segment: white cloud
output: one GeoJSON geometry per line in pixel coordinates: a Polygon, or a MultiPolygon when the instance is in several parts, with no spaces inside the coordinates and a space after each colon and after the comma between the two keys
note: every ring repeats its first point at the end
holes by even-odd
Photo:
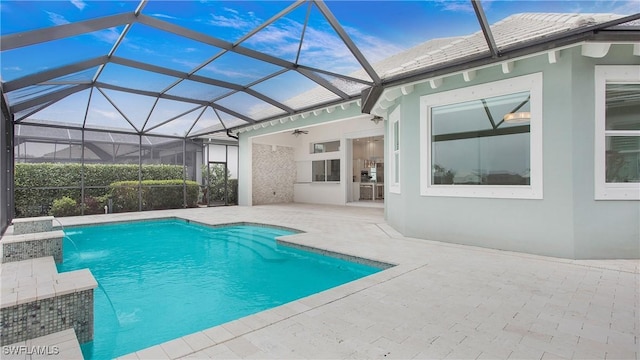
{"type": "MultiPolygon", "coordinates": [[[[323,29],[315,27],[307,27],[300,57],[300,63],[344,74],[349,74],[361,67],[351,52],[339,37],[330,29],[323,29]]],[[[257,50],[282,58],[293,59],[297,53],[303,24],[290,20],[289,21],[276,23],[259,32],[245,42],[257,50]]],[[[347,32],[368,60],[373,63],[401,51],[402,47],[392,43],[361,32],[357,29],[346,27],[347,32]]]]}
{"type": "Polygon", "coordinates": [[[86,3],[84,1],[80,0],[70,0],[70,1],[74,6],[80,10],[82,10],[86,7],[86,3]]]}
{"type": "Polygon", "coordinates": [[[393,42],[390,42],[361,32],[355,28],[345,27],[345,31],[349,34],[358,47],[363,53],[370,63],[375,63],[391,56],[399,53],[406,48],[393,42]]]}
{"type": "Polygon", "coordinates": [[[612,7],[611,12],[618,14],[628,15],[640,12],[640,2],[637,0],[629,0],[625,1],[613,1],[609,2],[612,7]]]}
{"type": "Polygon", "coordinates": [[[119,38],[120,34],[117,29],[118,28],[111,28],[103,30],[90,34],[97,39],[97,40],[111,44],[114,44],[117,40],[119,38]]]}
{"type": "Polygon", "coordinates": [[[22,71],[23,69],[21,67],[17,66],[13,66],[9,67],[3,67],[3,70],[8,71],[22,71]]]}
{"type": "Polygon", "coordinates": [[[212,19],[209,22],[210,25],[229,28],[237,29],[241,30],[246,29],[250,29],[253,25],[253,23],[247,21],[236,15],[228,16],[211,14],[212,19]]]}
{"type": "Polygon", "coordinates": [[[158,13],[153,13],[155,14],[151,14],[151,16],[160,18],[173,19],[179,19],[176,17],[164,14],[158,13]]]}
{"type": "Polygon", "coordinates": [[[259,77],[247,71],[234,71],[219,69],[213,65],[209,65],[202,70],[204,70],[212,73],[221,75],[232,78],[241,78],[258,79],[259,77]]]}
{"type": "MultiPolygon", "coordinates": [[[[434,0],[434,3],[440,8],[445,11],[460,12],[468,12],[473,13],[474,11],[473,7],[469,1],[451,0],[434,0]]],[[[488,4],[483,3],[482,7],[486,10],[488,4]]]]}
{"type": "Polygon", "coordinates": [[[255,48],[260,51],[266,52],[272,55],[280,57],[289,58],[293,57],[297,52],[300,40],[300,36],[302,29],[302,25],[296,22],[291,21],[289,24],[279,24],[279,26],[273,25],[266,28],[256,34],[247,40],[246,43],[251,45],[255,48]]]}
{"type": "Polygon", "coordinates": [[[233,14],[238,14],[240,13],[236,10],[231,8],[225,7],[224,10],[228,12],[235,13],[233,14]]]}
{"type": "Polygon", "coordinates": [[[202,64],[196,62],[190,61],[183,59],[174,58],[172,61],[174,63],[186,66],[188,68],[193,69],[202,64]]]}
{"type": "Polygon", "coordinates": [[[250,30],[258,26],[263,20],[256,18],[253,12],[248,12],[248,17],[242,17],[237,10],[229,8],[222,9],[229,14],[211,14],[211,20],[209,20],[209,24],[216,26],[236,29],[241,30],[250,30]]]}
{"type": "Polygon", "coordinates": [[[91,111],[102,116],[103,117],[109,119],[118,120],[122,119],[121,115],[118,112],[114,111],[109,111],[100,109],[92,108],[91,111]]]}
{"type": "Polygon", "coordinates": [[[50,21],[55,25],[60,25],[69,24],[70,22],[63,16],[59,14],[53,12],[45,11],[46,12],[48,16],[50,21]]]}

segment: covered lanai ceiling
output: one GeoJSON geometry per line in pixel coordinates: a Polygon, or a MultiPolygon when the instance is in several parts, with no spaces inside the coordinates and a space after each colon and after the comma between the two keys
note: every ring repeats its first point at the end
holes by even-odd
{"type": "Polygon", "coordinates": [[[370,110],[371,104],[384,88],[448,72],[503,60],[584,41],[595,41],[619,38],[637,39],[639,14],[638,1],[460,1],[450,0],[414,1],[140,1],[3,1],[1,7],[0,38],[2,91],[5,103],[16,124],[35,124],[47,126],[184,137],[194,137],[233,130],[253,124],[287,118],[302,113],[359,100],[364,112],[370,110]]]}

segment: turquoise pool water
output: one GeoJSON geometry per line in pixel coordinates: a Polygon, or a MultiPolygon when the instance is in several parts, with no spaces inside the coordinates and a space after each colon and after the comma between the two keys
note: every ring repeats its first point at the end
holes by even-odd
{"type": "Polygon", "coordinates": [[[66,230],[63,263],[57,267],[60,272],[89,268],[100,285],[95,291],[94,341],[81,346],[86,359],[108,359],[126,354],[292,301],[376,272],[380,269],[279,245],[275,241],[275,237],[294,233],[283,229],[243,225],[214,228],[178,220],[158,220],[72,228],[66,230]]]}

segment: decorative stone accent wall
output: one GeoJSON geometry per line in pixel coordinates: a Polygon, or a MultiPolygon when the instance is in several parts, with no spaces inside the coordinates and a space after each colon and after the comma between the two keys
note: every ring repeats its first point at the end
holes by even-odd
{"type": "Polygon", "coordinates": [[[294,158],[294,148],[290,147],[259,144],[254,143],[252,157],[252,179],[253,185],[252,194],[253,204],[257,205],[277,203],[289,203],[293,202],[294,188],[294,184],[296,180],[296,164],[294,158]]]}
{"type": "Polygon", "coordinates": [[[46,335],[67,329],[73,328],[80,343],[91,341],[93,337],[94,320],[93,305],[93,288],[83,291],[75,292],[61,296],[43,299],[0,309],[0,314],[2,331],[0,335],[2,346],[46,335]]]}
{"type": "Polygon", "coordinates": [[[32,233],[45,232],[52,231],[53,227],[53,216],[44,216],[42,217],[37,217],[17,219],[13,219],[13,234],[16,235],[32,233]]]}
{"type": "Polygon", "coordinates": [[[60,230],[55,231],[41,232],[31,234],[11,235],[3,236],[2,241],[3,252],[2,255],[2,263],[24,260],[49,256],[53,256],[55,262],[58,263],[62,262],[62,240],[64,236],[64,232],[60,230]]]}

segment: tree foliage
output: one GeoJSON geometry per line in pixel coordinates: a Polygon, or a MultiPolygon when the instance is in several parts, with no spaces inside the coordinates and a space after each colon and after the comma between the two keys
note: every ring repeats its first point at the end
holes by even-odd
{"type": "MultiPolygon", "coordinates": [[[[212,166],[208,167],[202,167],[202,177],[208,185],[207,192],[207,200],[212,203],[219,202],[223,202],[225,199],[225,177],[232,177],[231,173],[228,168],[226,169],[222,166],[212,166]]],[[[237,204],[237,194],[238,186],[237,179],[227,179],[227,189],[226,194],[228,197],[227,204],[237,204]]]]}

